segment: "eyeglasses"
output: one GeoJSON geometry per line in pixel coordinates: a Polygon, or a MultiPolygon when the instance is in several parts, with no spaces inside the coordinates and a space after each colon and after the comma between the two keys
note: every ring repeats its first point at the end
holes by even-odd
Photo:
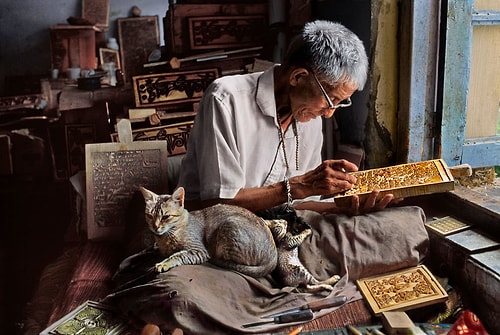
{"type": "Polygon", "coordinates": [[[334,104],[330,97],[328,95],[326,91],[315,74],[315,73],[311,71],[316,82],[322,93],[324,97],[327,102],[328,106],[327,108],[331,110],[346,107],[352,106],[352,102],[350,98],[346,98],[348,99],[342,101],[338,104],[334,104]]]}

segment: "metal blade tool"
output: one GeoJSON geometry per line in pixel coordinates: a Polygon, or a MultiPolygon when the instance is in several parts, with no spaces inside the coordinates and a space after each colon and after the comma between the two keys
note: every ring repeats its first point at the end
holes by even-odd
{"type": "Polygon", "coordinates": [[[299,307],[268,315],[263,316],[260,318],[273,318],[289,314],[292,314],[299,311],[309,309],[314,312],[326,308],[334,307],[342,305],[348,300],[345,296],[338,296],[336,297],[324,299],[306,304],[299,307]]]}
{"type": "Polygon", "coordinates": [[[275,317],[271,320],[262,321],[253,323],[245,324],[241,327],[245,328],[254,327],[267,324],[282,324],[295,322],[308,321],[313,319],[314,315],[312,309],[302,309],[304,310],[299,310],[292,313],[287,314],[275,317]]]}

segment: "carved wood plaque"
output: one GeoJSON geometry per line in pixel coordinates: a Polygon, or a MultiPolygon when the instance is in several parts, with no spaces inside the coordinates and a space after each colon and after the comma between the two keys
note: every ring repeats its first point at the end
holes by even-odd
{"type": "Polygon", "coordinates": [[[403,311],[445,301],[448,296],[444,289],[430,271],[423,264],[419,266],[382,275],[365,278],[357,280],[357,284],[370,307],[373,313],[377,316],[386,311],[399,310],[403,311]]]}
{"type": "Polygon", "coordinates": [[[82,18],[86,19],[91,22],[96,26],[100,28],[108,28],[109,24],[109,0],[82,0],[82,18]]]}
{"type": "Polygon", "coordinates": [[[221,48],[240,47],[251,46],[260,44],[267,28],[266,16],[210,16],[208,17],[192,17],[188,18],[189,23],[190,45],[192,50],[221,48]]]}
{"type": "Polygon", "coordinates": [[[130,83],[132,76],[143,74],[143,64],[147,63],[148,55],[155,49],[159,47],[159,25],[157,16],[142,16],[144,17],[126,18],[117,19],[122,70],[124,74],[125,81],[130,83]]]}
{"type": "MultiPolygon", "coordinates": [[[[187,122],[148,128],[136,129],[132,130],[133,141],[165,141],[166,143],[169,156],[179,155],[186,153],[189,136],[194,123],[193,121],[187,121],[187,122]]],[[[113,142],[119,142],[118,134],[114,132],[111,136],[113,142]]]]}
{"type": "Polygon", "coordinates": [[[192,71],[164,73],[138,76],[133,77],[133,82],[136,107],[144,107],[157,106],[194,101],[198,101],[201,97],[209,84],[219,77],[219,72],[217,68],[211,69],[204,69],[192,71]]]}
{"type": "Polygon", "coordinates": [[[122,238],[126,228],[127,218],[127,211],[134,193],[141,185],[158,193],[164,193],[168,190],[167,173],[167,147],[165,141],[150,141],[148,142],[114,143],[87,144],[85,148],[86,152],[86,185],[88,238],[92,240],[114,240],[122,238]]]}
{"type": "Polygon", "coordinates": [[[394,194],[394,198],[402,198],[449,191],[454,189],[454,180],[444,160],[438,159],[420,162],[410,163],[374,169],[365,170],[351,173],[357,178],[356,183],[353,188],[334,198],[336,205],[342,207],[351,206],[352,195],[358,195],[362,204],[374,189],[380,190],[379,199],[386,194],[394,194]]]}

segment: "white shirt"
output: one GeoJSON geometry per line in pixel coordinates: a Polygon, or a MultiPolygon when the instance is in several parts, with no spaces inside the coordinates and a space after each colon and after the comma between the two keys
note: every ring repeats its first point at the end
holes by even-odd
{"type": "Polygon", "coordinates": [[[280,143],[279,128],[276,116],[276,106],[274,94],[274,80],[273,67],[263,72],[223,77],[216,80],[207,88],[200,102],[200,106],[194,122],[181,170],[179,185],[185,187],[187,200],[229,199],[234,198],[241,188],[258,187],[283,181],[285,174],[289,177],[301,174],[314,168],[321,163],[321,152],[323,140],[322,123],[320,118],[304,123],[297,123],[299,142],[299,171],[296,171],[296,139],[292,127],[288,127],[284,137],[289,166],[288,172],[280,143]]]}

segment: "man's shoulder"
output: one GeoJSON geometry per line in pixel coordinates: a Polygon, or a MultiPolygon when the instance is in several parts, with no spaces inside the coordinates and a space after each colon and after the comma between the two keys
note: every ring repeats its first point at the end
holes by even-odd
{"type": "Polygon", "coordinates": [[[230,75],[221,77],[216,79],[212,84],[209,90],[212,95],[221,99],[227,98],[232,96],[249,95],[253,95],[252,92],[256,90],[258,83],[259,74],[255,73],[246,74],[230,75]]]}
{"type": "Polygon", "coordinates": [[[217,78],[214,82],[217,85],[222,88],[232,88],[230,89],[239,88],[233,85],[255,85],[255,84],[262,73],[258,73],[248,73],[244,74],[228,75],[217,78]]]}

